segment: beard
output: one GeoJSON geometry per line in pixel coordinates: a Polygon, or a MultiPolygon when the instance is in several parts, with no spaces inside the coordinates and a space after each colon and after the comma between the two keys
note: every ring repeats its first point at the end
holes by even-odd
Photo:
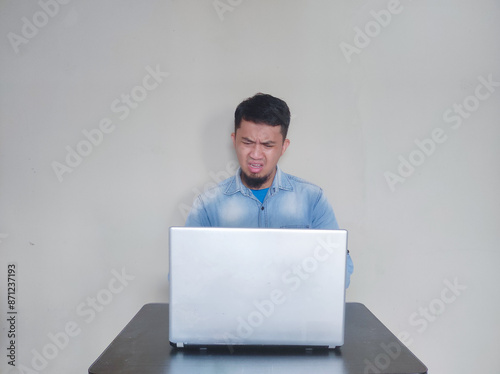
{"type": "Polygon", "coordinates": [[[243,172],[243,170],[242,170],[240,175],[242,180],[245,185],[251,189],[259,189],[262,185],[268,181],[271,175],[271,174],[261,177],[252,177],[243,172]]]}

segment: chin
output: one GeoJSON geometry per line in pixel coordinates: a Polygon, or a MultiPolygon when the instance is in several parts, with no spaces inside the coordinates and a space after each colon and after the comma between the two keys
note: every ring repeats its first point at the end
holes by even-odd
{"type": "Polygon", "coordinates": [[[263,175],[262,173],[258,174],[249,173],[242,171],[241,177],[243,182],[251,188],[259,188],[269,180],[270,175],[263,175]]]}

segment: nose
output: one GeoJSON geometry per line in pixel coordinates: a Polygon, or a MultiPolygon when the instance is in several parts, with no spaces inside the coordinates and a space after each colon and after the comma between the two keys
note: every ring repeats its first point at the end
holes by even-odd
{"type": "Polygon", "coordinates": [[[249,155],[252,159],[257,160],[261,159],[263,155],[262,146],[263,145],[258,144],[254,144],[251,150],[249,155]]]}

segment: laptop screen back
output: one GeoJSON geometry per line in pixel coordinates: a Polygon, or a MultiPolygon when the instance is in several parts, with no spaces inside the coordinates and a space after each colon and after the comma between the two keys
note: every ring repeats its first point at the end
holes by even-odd
{"type": "Polygon", "coordinates": [[[335,347],[343,344],[344,331],[345,277],[347,242],[347,231],[341,230],[205,228],[171,227],[170,232],[170,276],[169,339],[173,346],[248,345],[270,345],[335,347]]]}

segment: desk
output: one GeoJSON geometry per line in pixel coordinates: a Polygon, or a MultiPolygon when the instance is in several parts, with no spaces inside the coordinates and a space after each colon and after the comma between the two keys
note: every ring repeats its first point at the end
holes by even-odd
{"type": "Polygon", "coordinates": [[[319,374],[326,373],[353,374],[364,374],[387,373],[410,374],[427,373],[427,367],[407,349],[362,303],[346,303],[345,344],[333,350],[312,350],[288,348],[251,349],[235,348],[232,352],[226,348],[203,350],[184,350],[172,348],[168,340],[168,304],[153,303],[144,305],[89,369],[89,374],[126,374],[137,373],[144,374],[177,373],[214,374],[237,373],[282,374],[304,373],[319,374]]]}

